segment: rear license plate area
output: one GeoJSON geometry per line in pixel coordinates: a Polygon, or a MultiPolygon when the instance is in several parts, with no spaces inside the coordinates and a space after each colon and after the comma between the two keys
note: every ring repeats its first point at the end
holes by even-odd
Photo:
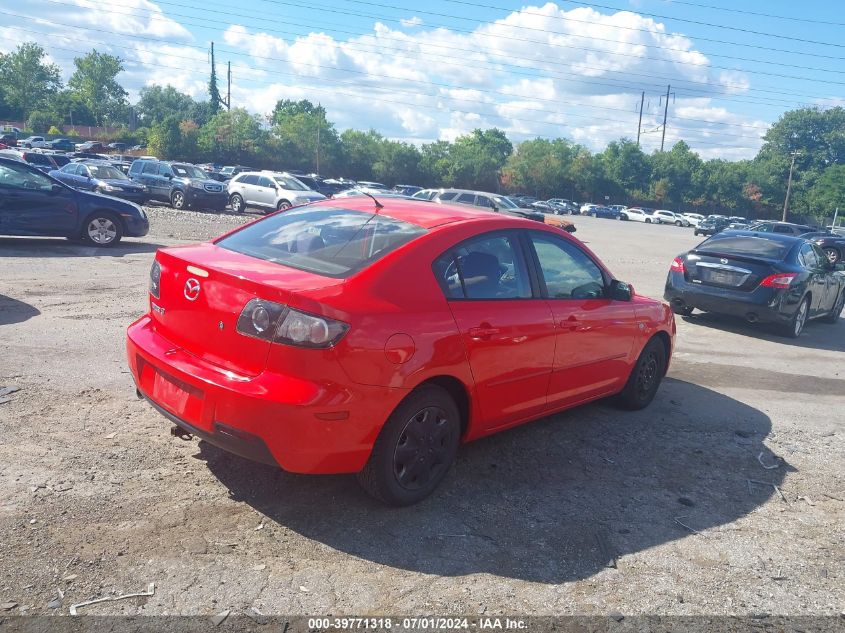
{"type": "Polygon", "coordinates": [[[705,283],[716,285],[735,287],[741,285],[746,275],[734,272],[710,269],[699,267],[698,274],[700,280],[705,283]]]}
{"type": "Polygon", "coordinates": [[[203,391],[149,364],[144,365],[141,380],[142,388],[149,396],[152,401],[177,417],[197,427],[205,428],[209,426],[204,420],[205,396],[203,391]]]}

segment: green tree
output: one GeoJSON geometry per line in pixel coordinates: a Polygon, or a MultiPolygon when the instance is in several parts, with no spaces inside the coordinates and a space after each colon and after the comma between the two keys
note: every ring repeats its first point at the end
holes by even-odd
{"type": "Polygon", "coordinates": [[[217,82],[216,70],[213,44],[212,42],[211,51],[211,69],[209,83],[209,110],[211,117],[219,113],[221,109],[221,99],[217,82]]]}
{"type": "Polygon", "coordinates": [[[178,115],[171,115],[151,127],[147,138],[148,150],[154,155],[163,159],[171,159],[192,160],[196,158],[192,156],[188,156],[183,153],[182,138],[180,127],[180,119],[178,115]]]}
{"type": "Polygon", "coordinates": [[[701,158],[683,141],[679,141],[667,152],[655,152],[651,158],[653,184],[661,180],[665,185],[665,189],[661,185],[661,191],[666,197],[660,201],[676,204],[693,201],[701,197],[703,189],[703,171],[701,158]]]}
{"type": "Polygon", "coordinates": [[[37,110],[31,113],[27,120],[27,127],[35,133],[38,134],[45,134],[53,124],[54,120],[53,115],[49,112],[37,110]]]}
{"type": "Polygon", "coordinates": [[[472,133],[457,138],[450,148],[448,166],[445,176],[446,185],[490,191],[498,191],[501,171],[513,150],[513,146],[503,131],[494,128],[489,130],[476,129],[472,133]]]}
{"type": "Polygon", "coordinates": [[[383,140],[379,147],[379,156],[373,165],[373,175],[376,180],[390,186],[398,184],[411,184],[419,181],[421,152],[412,145],[406,143],[388,140],[383,140]]]}
{"type": "Polygon", "coordinates": [[[7,111],[13,116],[26,120],[33,110],[44,108],[50,98],[61,88],[60,71],[56,65],[45,62],[46,53],[41,46],[33,42],[26,42],[19,45],[12,53],[0,54],[0,92],[7,111]]]}
{"type": "Polygon", "coordinates": [[[357,180],[376,179],[373,167],[381,155],[381,146],[384,141],[383,137],[374,130],[363,131],[347,129],[340,136],[342,151],[343,176],[357,180]]]}
{"type": "Polygon", "coordinates": [[[305,101],[295,103],[285,100],[277,103],[272,116],[273,134],[283,156],[287,167],[311,171],[321,171],[332,172],[341,165],[341,143],[340,138],[333,124],[326,119],[325,109],[305,101]]]}
{"type": "Polygon", "coordinates": [[[97,122],[94,115],[88,107],[81,95],[74,91],[65,89],[59,91],[50,98],[49,103],[49,110],[53,115],[54,120],[64,124],[81,125],[96,125],[97,122]]]}
{"type": "Polygon", "coordinates": [[[650,178],[650,165],[647,157],[635,142],[624,138],[619,141],[612,141],[597,158],[601,161],[604,175],[617,188],[627,192],[646,189],[650,178]]]}
{"type": "Polygon", "coordinates": [[[163,120],[168,116],[173,115],[179,116],[186,120],[194,120],[196,104],[190,96],[180,92],[170,85],[163,87],[159,85],[146,86],[140,90],[139,99],[135,107],[138,114],[139,121],[144,125],[148,126],[163,120]]]}
{"type": "Polygon", "coordinates": [[[69,88],[84,102],[100,126],[107,122],[114,123],[124,120],[127,112],[127,93],[117,81],[116,76],[124,70],[122,58],[105,53],[100,53],[95,49],[89,53],[74,60],[75,70],[68,83],[69,88]]]}
{"type": "Polygon", "coordinates": [[[845,165],[835,164],[827,168],[814,185],[810,197],[814,214],[820,217],[832,215],[838,207],[841,212],[845,212],[845,165]]]}
{"type": "Polygon", "coordinates": [[[204,158],[230,164],[244,164],[259,167],[277,166],[278,148],[273,146],[266,131],[262,129],[258,118],[240,107],[222,111],[215,115],[199,130],[197,142],[199,151],[204,158]]]}
{"type": "Polygon", "coordinates": [[[440,186],[444,183],[449,166],[449,157],[451,150],[451,142],[440,140],[422,146],[420,152],[421,156],[420,161],[420,184],[427,186],[440,186]]]}

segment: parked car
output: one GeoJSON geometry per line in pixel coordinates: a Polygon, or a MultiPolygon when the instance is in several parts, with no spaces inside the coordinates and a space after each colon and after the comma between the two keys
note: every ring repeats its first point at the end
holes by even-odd
{"type": "Polygon", "coordinates": [[[424,188],[418,186],[403,184],[398,184],[393,187],[393,191],[404,195],[411,196],[419,191],[420,191],[424,188]]]}
{"type": "Polygon", "coordinates": [[[818,318],[831,323],[838,321],[845,299],[845,274],[835,269],[818,246],[801,238],[783,234],[765,234],[749,231],[724,231],[707,239],[694,249],[675,258],[668,274],[664,296],[677,314],[691,315],[694,309],[741,317],[752,323],[773,323],[779,326],[783,334],[792,338],[799,337],[807,320],[818,318]]]}
{"type": "Polygon", "coordinates": [[[652,218],[655,223],[664,224],[673,224],[677,226],[690,226],[689,221],[687,220],[681,215],[668,210],[659,209],[654,211],[652,215],[652,218]]]}
{"type": "Polygon", "coordinates": [[[149,227],[147,216],[139,206],[124,200],[74,189],[20,160],[0,156],[0,234],[10,235],[53,236],[79,239],[93,246],[114,246],[125,236],[141,237],[147,234],[149,227]]]}
{"type": "Polygon", "coordinates": [[[568,214],[578,214],[578,205],[570,200],[558,198],[552,198],[547,201],[557,213],[568,214]]]}
{"type": "Polygon", "coordinates": [[[123,152],[126,150],[127,146],[125,143],[119,142],[108,143],[107,148],[113,151],[119,152],[123,152]]]}
{"type": "Polygon", "coordinates": [[[803,234],[799,236],[814,243],[822,249],[828,259],[832,264],[836,264],[845,260],[845,235],[842,235],[827,231],[817,231],[803,234]]]}
{"type": "Polygon", "coordinates": [[[749,230],[760,232],[783,234],[797,236],[812,232],[817,228],[806,225],[803,225],[785,222],[779,222],[771,221],[769,222],[759,222],[751,226],[749,230]]]}
{"type": "Polygon", "coordinates": [[[261,172],[243,172],[238,174],[228,182],[228,190],[229,202],[233,210],[238,213],[242,213],[249,207],[259,208],[267,212],[289,209],[294,206],[325,199],[324,195],[310,189],[297,179],[288,173],[263,171],[261,172]]]}
{"type": "Polygon", "coordinates": [[[17,141],[17,146],[21,148],[33,149],[37,148],[41,149],[49,147],[43,136],[30,136],[28,137],[17,141]]]}
{"type": "Polygon", "coordinates": [[[139,394],[183,431],[233,453],[298,473],[354,473],[370,495],[390,505],[411,505],[432,493],[450,470],[460,444],[612,394],[623,408],[642,409],[653,400],[670,361],[676,326],[667,305],[635,294],[630,285],[617,280],[589,248],[560,230],[515,218],[447,203],[437,208],[418,200],[388,198],[380,208],[368,197],[325,201],[264,218],[207,243],[158,250],[150,274],[149,312],[127,328],[127,360],[139,394]]]}
{"type": "Polygon", "coordinates": [[[67,154],[59,153],[54,153],[49,155],[58,168],[62,167],[72,161],[71,159],[67,154]]]}
{"type": "Polygon", "coordinates": [[[223,183],[209,179],[206,173],[193,165],[185,163],[138,159],[131,164],[128,175],[135,181],[147,187],[150,199],[158,200],[169,203],[174,209],[183,209],[189,207],[219,210],[224,209],[229,199],[223,183]]]}
{"type": "Polygon", "coordinates": [[[703,214],[693,213],[681,213],[682,217],[688,222],[688,226],[697,227],[704,218],[703,214]]]}
{"type": "Polygon", "coordinates": [[[75,149],[75,144],[70,139],[64,138],[60,138],[51,140],[46,143],[46,147],[50,149],[66,152],[73,152],[75,149]]]}
{"type": "Polygon", "coordinates": [[[88,160],[69,163],[60,169],[50,172],[51,176],[72,187],[83,190],[96,192],[132,201],[141,205],[145,203],[149,195],[146,187],[132,180],[122,171],[106,161],[88,160]]]}
{"type": "Polygon", "coordinates": [[[631,207],[619,212],[618,220],[648,223],[652,223],[652,215],[641,208],[635,207],[631,207]]]}
{"type": "Polygon", "coordinates": [[[225,166],[221,168],[219,173],[223,178],[225,180],[231,179],[234,176],[240,173],[247,171],[255,171],[255,169],[251,167],[239,165],[233,166],[225,166]]]}
{"type": "Polygon", "coordinates": [[[122,161],[112,160],[107,162],[125,174],[128,175],[132,162],[126,161],[122,161]]]}
{"type": "Polygon", "coordinates": [[[530,205],[530,209],[536,210],[542,213],[554,213],[554,208],[546,201],[538,200],[530,205]]]}
{"type": "Polygon", "coordinates": [[[74,159],[83,159],[106,160],[110,160],[110,157],[107,155],[98,153],[81,151],[75,151],[69,155],[74,159]]]}
{"type": "Polygon", "coordinates": [[[749,228],[749,224],[744,222],[731,222],[728,226],[726,230],[745,230],[749,228]]]}
{"type": "Polygon", "coordinates": [[[22,134],[22,130],[20,128],[6,124],[0,127],[0,132],[7,134],[13,134],[16,138],[22,134]]]}
{"type": "Polygon", "coordinates": [[[617,210],[610,207],[592,205],[586,213],[581,214],[596,218],[615,219],[620,218],[620,212],[617,210]]]}
{"type": "Polygon", "coordinates": [[[0,145],[4,146],[0,148],[0,149],[13,148],[17,147],[17,139],[15,135],[10,133],[5,133],[0,136],[0,145]]]}
{"type": "Polygon", "coordinates": [[[297,173],[286,172],[293,176],[310,190],[315,191],[321,194],[325,197],[330,197],[347,188],[345,185],[325,180],[315,175],[301,175],[297,173]]]}
{"type": "Polygon", "coordinates": [[[435,202],[465,205],[491,211],[521,217],[539,222],[545,223],[545,215],[539,212],[519,207],[508,197],[493,193],[480,191],[460,189],[443,189],[431,200],[435,202]]]}
{"type": "Polygon", "coordinates": [[[35,151],[15,149],[7,149],[5,150],[0,150],[0,156],[4,156],[8,158],[28,163],[29,164],[46,173],[58,168],[56,163],[50,155],[35,151]]]}
{"type": "Polygon", "coordinates": [[[590,210],[598,205],[593,204],[589,203],[585,203],[580,207],[579,211],[580,215],[588,215],[590,210]]]}
{"type": "Polygon", "coordinates": [[[109,150],[101,142],[95,141],[87,141],[85,142],[76,144],[74,149],[78,152],[97,153],[105,153],[109,150]]]}
{"type": "Polygon", "coordinates": [[[694,236],[705,235],[709,236],[714,235],[726,229],[730,223],[727,217],[721,216],[709,216],[701,221],[698,226],[694,227],[694,236]]]}

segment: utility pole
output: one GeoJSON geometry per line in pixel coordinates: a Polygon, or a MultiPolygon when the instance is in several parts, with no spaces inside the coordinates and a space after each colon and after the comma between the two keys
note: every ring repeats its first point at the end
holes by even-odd
{"type": "Polygon", "coordinates": [[[231,110],[231,84],[232,78],[231,67],[231,63],[229,60],[228,64],[227,77],[227,97],[226,102],[227,110],[231,110]]]}
{"type": "Polygon", "coordinates": [[[791,154],[792,158],[789,172],[787,189],[785,199],[783,210],[782,219],[783,223],[787,221],[787,215],[792,182],[793,174],[794,167],[796,158],[800,153],[796,151],[791,154]]]}
{"type": "Polygon", "coordinates": [[[639,112],[639,117],[637,139],[637,146],[639,149],[640,145],[641,127],[644,101],[645,91],[642,91],[641,98],[641,102],[639,112]]]}
{"type": "Polygon", "coordinates": [[[319,115],[317,123],[316,146],[316,174],[319,175],[320,173],[320,132],[322,121],[322,111],[320,103],[318,101],[318,108],[317,108],[319,115]]]}
{"type": "Polygon", "coordinates": [[[664,113],[663,128],[662,132],[661,149],[660,151],[663,152],[664,150],[665,137],[668,112],[668,102],[670,91],[671,86],[667,84],[666,103],[665,101],[664,113]]]}

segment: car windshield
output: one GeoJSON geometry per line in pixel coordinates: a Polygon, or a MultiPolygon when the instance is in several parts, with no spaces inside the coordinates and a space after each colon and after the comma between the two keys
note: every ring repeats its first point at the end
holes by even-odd
{"type": "Polygon", "coordinates": [[[503,196],[494,196],[493,200],[499,208],[512,209],[519,209],[518,205],[508,198],[503,196]]]}
{"type": "Polygon", "coordinates": [[[193,165],[179,164],[173,164],[172,168],[176,175],[183,178],[198,179],[203,180],[207,179],[206,174],[201,170],[193,165]]]}
{"type": "Polygon", "coordinates": [[[295,178],[290,176],[274,175],[273,177],[276,182],[280,185],[282,189],[296,191],[304,191],[309,189],[304,184],[295,178]]]}
{"type": "Polygon", "coordinates": [[[762,258],[779,261],[783,260],[795,243],[791,241],[780,240],[759,236],[736,236],[716,235],[703,242],[694,252],[703,253],[712,253],[730,256],[739,256],[762,258]]]}
{"type": "Polygon", "coordinates": [[[118,169],[112,166],[96,165],[88,164],[87,166],[93,178],[105,180],[107,179],[120,180],[127,180],[128,178],[125,174],[118,169]]]}
{"type": "Polygon", "coordinates": [[[366,267],[400,246],[426,232],[424,228],[379,214],[373,214],[341,208],[304,208],[270,216],[216,242],[218,246],[253,257],[332,277],[345,277],[366,267]]]}

